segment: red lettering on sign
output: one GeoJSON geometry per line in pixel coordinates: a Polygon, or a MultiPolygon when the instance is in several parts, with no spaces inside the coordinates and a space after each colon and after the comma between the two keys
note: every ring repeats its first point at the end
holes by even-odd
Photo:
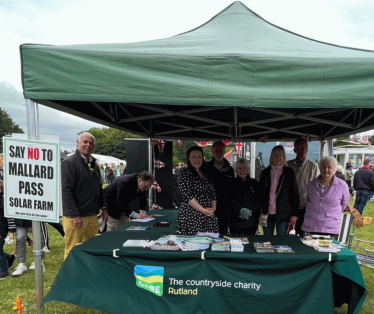
{"type": "Polygon", "coordinates": [[[28,159],[32,159],[39,160],[40,156],[40,152],[38,148],[28,148],[28,159]]]}

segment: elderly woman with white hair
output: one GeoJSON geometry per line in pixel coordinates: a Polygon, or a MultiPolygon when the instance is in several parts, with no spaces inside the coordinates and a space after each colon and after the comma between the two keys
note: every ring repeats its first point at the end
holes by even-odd
{"type": "Polygon", "coordinates": [[[301,229],[305,232],[322,235],[328,235],[333,238],[337,239],[340,231],[341,214],[345,209],[348,204],[350,195],[346,182],[337,178],[334,174],[338,166],[336,159],[333,157],[323,157],[319,162],[319,166],[321,174],[315,179],[310,182],[307,189],[307,204],[304,222],[301,229]]]}
{"type": "Polygon", "coordinates": [[[258,227],[260,214],[260,208],[259,183],[254,179],[250,178],[248,173],[250,169],[249,162],[244,158],[240,158],[234,165],[234,170],[237,176],[230,185],[229,200],[229,224],[230,234],[236,234],[255,235],[258,227]]]}

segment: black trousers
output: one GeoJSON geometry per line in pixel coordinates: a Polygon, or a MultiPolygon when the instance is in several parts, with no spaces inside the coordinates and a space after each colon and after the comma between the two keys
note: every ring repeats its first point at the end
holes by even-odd
{"type": "Polygon", "coordinates": [[[296,223],[295,232],[296,230],[296,235],[304,236],[304,231],[301,230],[302,225],[304,221],[304,217],[306,212],[306,208],[302,209],[299,209],[299,213],[297,222],[296,223]]]}
{"type": "Polygon", "coordinates": [[[254,226],[252,227],[244,228],[240,228],[230,227],[230,235],[255,235],[255,234],[257,230],[258,226],[254,226]]]}

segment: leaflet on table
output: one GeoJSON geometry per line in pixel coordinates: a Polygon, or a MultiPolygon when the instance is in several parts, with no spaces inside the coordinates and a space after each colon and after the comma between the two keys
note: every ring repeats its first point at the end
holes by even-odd
{"type": "Polygon", "coordinates": [[[319,239],[314,239],[309,236],[307,236],[299,239],[303,242],[302,243],[311,247],[320,252],[335,253],[339,253],[342,247],[342,246],[326,241],[327,240],[322,241],[319,239]],[[323,246],[320,245],[325,245],[323,246]]]}
{"type": "Polygon", "coordinates": [[[292,248],[286,245],[273,245],[274,250],[278,253],[294,253],[296,252],[292,250],[292,248]]]}
{"type": "Polygon", "coordinates": [[[275,251],[272,245],[271,246],[271,242],[254,242],[253,245],[254,249],[259,253],[271,253],[275,252],[275,251]]]}
{"type": "Polygon", "coordinates": [[[131,226],[125,230],[136,230],[141,231],[149,229],[149,226],[131,226]]]}
{"type": "Polygon", "coordinates": [[[211,248],[212,251],[230,251],[230,242],[228,241],[217,241],[213,240],[213,242],[211,248]]]}
{"type": "Polygon", "coordinates": [[[244,245],[242,245],[242,240],[240,239],[231,239],[230,241],[231,251],[234,252],[243,252],[244,250],[244,245]]]}
{"type": "Polygon", "coordinates": [[[148,222],[153,220],[156,218],[145,218],[141,219],[131,219],[131,222],[148,222]]]}
{"type": "Polygon", "coordinates": [[[212,238],[208,237],[191,236],[181,235],[164,235],[156,241],[157,246],[158,245],[165,245],[171,242],[172,242],[179,246],[180,249],[184,251],[197,250],[205,250],[209,248],[213,240],[212,238]]]}
{"type": "Polygon", "coordinates": [[[149,215],[155,218],[162,218],[168,216],[165,214],[151,214],[153,215],[149,215]]]}
{"type": "Polygon", "coordinates": [[[198,231],[197,236],[205,236],[210,237],[215,239],[219,238],[219,233],[211,233],[203,232],[199,232],[198,231]]]}
{"type": "Polygon", "coordinates": [[[321,247],[317,245],[312,247],[316,250],[320,252],[333,253],[339,253],[341,251],[341,247],[338,245],[330,242],[328,247],[321,247]]]}
{"type": "Polygon", "coordinates": [[[123,247],[141,247],[148,241],[144,240],[127,240],[124,244],[123,242],[123,247]]]}
{"type": "Polygon", "coordinates": [[[163,236],[156,241],[159,243],[166,243],[169,241],[179,242],[186,241],[199,243],[210,244],[213,242],[213,239],[209,237],[202,237],[194,235],[189,236],[187,235],[165,235],[163,236]]]}
{"type": "Polygon", "coordinates": [[[196,242],[183,241],[181,242],[177,242],[177,244],[182,251],[192,251],[201,250],[205,250],[209,249],[210,245],[211,244],[208,244],[196,242]]]}
{"type": "Polygon", "coordinates": [[[169,241],[169,242],[165,244],[158,243],[156,242],[152,247],[151,245],[151,250],[179,250],[179,246],[178,245],[173,242],[175,241],[169,241]]]}
{"type": "Polygon", "coordinates": [[[224,236],[224,238],[231,241],[232,240],[241,240],[241,244],[249,244],[249,241],[247,237],[232,237],[224,236]]]}

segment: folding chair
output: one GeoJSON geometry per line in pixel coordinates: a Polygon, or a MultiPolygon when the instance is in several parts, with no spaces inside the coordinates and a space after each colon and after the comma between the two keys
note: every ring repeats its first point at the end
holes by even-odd
{"type": "Polygon", "coordinates": [[[345,245],[350,249],[352,245],[353,237],[355,234],[356,221],[356,217],[354,215],[341,213],[341,223],[340,232],[338,238],[338,242],[341,244],[345,245]],[[353,229],[351,233],[351,228],[353,229]],[[352,227],[353,224],[353,228],[352,227]]]}
{"type": "Polygon", "coordinates": [[[361,242],[364,243],[372,245],[374,245],[374,243],[372,242],[371,242],[358,239],[355,241],[357,241],[356,245],[353,250],[356,254],[357,260],[359,264],[361,264],[360,268],[362,268],[362,266],[368,267],[374,269],[374,251],[363,248],[361,249],[364,250],[366,252],[365,254],[357,253],[356,252],[361,242]]]}

